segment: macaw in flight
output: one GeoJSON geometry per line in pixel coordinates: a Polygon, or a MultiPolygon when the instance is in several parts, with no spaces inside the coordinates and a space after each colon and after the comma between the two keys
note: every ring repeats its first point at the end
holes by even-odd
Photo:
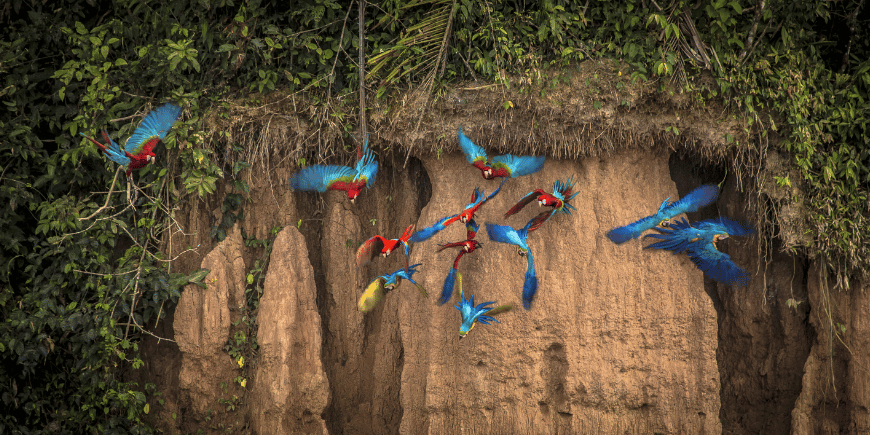
{"type": "Polygon", "coordinates": [[[478,322],[488,325],[493,321],[501,323],[492,316],[501,313],[509,311],[513,308],[513,304],[508,304],[493,308],[488,306],[497,302],[490,301],[475,305],[474,302],[474,295],[471,295],[470,299],[466,300],[462,288],[462,278],[459,274],[459,280],[458,289],[460,300],[458,305],[454,305],[460,312],[462,323],[460,327],[459,334],[460,339],[464,338],[473,328],[478,322]]]}
{"type": "Polygon", "coordinates": [[[385,258],[400,246],[404,247],[404,252],[406,256],[406,269],[407,267],[407,259],[410,247],[408,241],[414,229],[414,224],[410,224],[405,230],[399,239],[386,239],[379,235],[375,235],[363,243],[358,249],[356,255],[356,261],[359,268],[371,261],[379,255],[385,258]]]}
{"type": "Polygon", "coordinates": [[[498,194],[505,181],[502,181],[498,188],[488,196],[485,196],[485,190],[481,191],[476,186],[471,198],[471,201],[460,214],[453,215],[442,219],[432,226],[425,228],[416,232],[411,236],[410,240],[415,243],[427,240],[454,222],[458,220],[464,224],[472,220],[476,212],[484,203],[498,194]]]}
{"type": "Polygon", "coordinates": [[[719,187],[715,185],[702,185],[679,200],[669,204],[670,197],[664,200],[656,214],[646,217],[628,225],[610,230],[606,235],[614,243],[621,244],[631,239],[636,239],[645,231],[655,227],[667,227],[672,219],[683,213],[696,211],[702,207],[711,204],[719,197],[719,187]]]}
{"type": "Polygon", "coordinates": [[[515,205],[505,213],[505,219],[518,212],[533,200],[537,199],[539,206],[551,207],[552,210],[542,212],[535,217],[529,231],[533,231],[537,229],[554,215],[560,212],[570,215],[572,210],[577,209],[568,202],[580,192],[572,193],[574,185],[573,176],[563,183],[558,179],[553,185],[552,194],[544,192],[542,189],[538,189],[526,195],[515,205]]]}
{"type": "Polygon", "coordinates": [[[487,232],[491,241],[514,245],[517,247],[517,253],[521,256],[527,257],[527,270],[525,275],[522,298],[524,307],[527,311],[531,309],[531,302],[535,295],[538,286],[533,256],[527,242],[528,232],[536,220],[532,219],[522,228],[518,230],[508,226],[498,225],[490,223],[486,223],[487,232]]]}
{"type": "Polygon", "coordinates": [[[490,180],[498,177],[511,178],[532,174],[542,169],[545,158],[544,156],[514,156],[509,154],[497,156],[491,159],[491,164],[488,164],[487,156],[483,148],[477,145],[466,136],[465,136],[460,126],[458,133],[458,138],[460,146],[468,162],[481,171],[484,178],[490,180]]]}
{"type": "Polygon", "coordinates": [[[689,224],[685,218],[672,224],[669,229],[657,229],[662,234],[648,234],[644,238],[649,237],[662,240],[643,248],[671,250],[674,254],[681,253],[686,253],[699,269],[712,279],[722,283],[734,286],[744,286],[748,284],[750,278],[748,272],[735,264],[728,255],[718,250],[716,243],[731,236],[748,236],[754,234],[754,228],[732,219],[724,217],[720,217],[689,224]]]}
{"type": "Polygon", "coordinates": [[[445,244],[440,244],[437,253],[447,248],[460,248],[452,267],[445,280],[439,304],[442,305],[449,301],[453,293],[455,278],[458,272],[458,264],[460,259],[464,254],[473,252],[477,249],[484,246],[475,239],[479,226],[473,219],[466,223],[467,237],[465,241],[445,244]]]}
{"type": "Polygon", "coordinates": [[[304,168],[289,178],[290,187],[294,190],[311,190],[322,192],[329,190],[339,190],[346,191],[350,202],[353,203],[364,187],[370,188],[374,185],[378,167],[374,154],[368,147],[368,135],[364,146],[358,149],[357,162],[354,168],[338,165],[313,165],[304,168]]]}
{"type": "Polygon", "coordinates": [[[426,290],[419,284],[412,279],[417,267],[422,264],[418,263],[405,269],[400,269],[390,274],[379,276],[372,281],[362,295],[358,302],[358,307],[361,312],[366,313],[372,310],[382,298],[388,292],[401,284],[402,278],[415,285],[422,295],[428,297],[426,290]]]}
{"type": "Polygon", "coordinates": [[[173,103],[167,103],[155,109],[146,115],[141,123],[127,140],[123,149],[111,139],[106,131],[102,132],[103,139],[107,142],[106,146],[81,132],[80,134],[98,146],[109,159],[127,168],[126,175],[130,176],[133,169],[139,169],[155,161],[154,148],[158,142],[164,138],[169,130],[180,116],[182,112],[181,108],[173,103]]]}

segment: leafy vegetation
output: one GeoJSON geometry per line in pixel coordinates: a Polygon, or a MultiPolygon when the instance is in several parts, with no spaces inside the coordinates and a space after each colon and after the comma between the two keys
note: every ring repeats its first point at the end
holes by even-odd
{"type": "MultiPolygon", "coordinates": [[[[279,89],[307,94],[316,105],[334,108],[330,115],[352,124],[349,106],[360,86],[357,56],[359,3],[312,0],[293,2],[206,0],[174,2],[61,0],[57,2],[12,2],[0,9],[4,33],[0,41],[0,162],[0,245],[4,246],[0,262],[0,424],[14,433],[65,432],[149,432],[142,420],[153,386],[131,384],[123,374],[140,366],[138,345],[146,326],[160,320],[186,283],[201,281],[204,270],[189,276],[173,272],[171,258],[159,250],[170,237],[176,203],[214,194],[222,177],[236,178],[245,165],[237,146],[220,150],[205,142],[199,128],[207,111],[221,111],[228,96],[279,89]],[[117,141],[127,138],[144,112],[168,99],[181,104],[186,113],[158,150],[158,162],[126,179],[78,133],[93,135],[105,128],[117,141]]],[[[549,68],[565,68],[581,60],[614,57],[632,66],[632,79],[675,83],[705,99],[722,99],[746,119],[748,140],[730,140],[760,164],[771,146],[791,155],[802,179],[778,176],[777,184],[801,187],[810,230],[801,248],[841,264],[841,278],[869,270],[868,191],[870,187],[870,135],[867,130],[870,77],[870,39],[865,2],[726,0],[707,2],[635,0],[616,2],[422,0],[411,2],[384,0],[365,9],[365,38],[370,72],[367,81],[382,97],[397,88],[416,87],[434,93],[461,79],[506,82],[509,75],[531,76],[549,68]],[[696,85],[698,77],[713,77],[714,86],[696,85]]],[[[218,239],[241,214],[248,187],[238,183],[223,202],[224,221],[213,230],[218,239]]]]}

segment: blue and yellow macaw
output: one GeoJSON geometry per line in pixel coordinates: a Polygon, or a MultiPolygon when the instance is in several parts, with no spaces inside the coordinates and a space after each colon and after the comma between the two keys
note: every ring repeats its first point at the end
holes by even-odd
{"type": "Polygon", "coordinates": [[[693,212],[704,206],[711,204],[718,198],[720,188],[715,185],[704,185],[694,190],[679,200],[669,204],[670,197],[663,201],[657,213],[651,216],[646,217],[628,225],[610,230],[606,235],[614,243],[621,244],[631,239],[636,239],[645,231],[655,227],[667,227],[672,219],[683,213],[693,212]]]}
{"type": "Polygon", "coordinates": [[[490,240],[501,243],[510,244],[516,246],[518,255],[527,257],[527,270],[525,276],[522,296],[524,309],[531,310],[531,302],[535,295],[538,284],[535,269],[534,261],[532,253],[527,243],[527,238],[530,227],[534,224],[535,220],[533,219],[528,222],[526,226],[518,230],[508,226],[498,225],[490,223],[485,223],[490,240]]]}
{"type": "Polygon", "coordinates": [[[398,270],[390,274],[379,276],[371,282],[358,301],[358,307],[361,312],[366,313],[372,310],[382,298],[388,292],[401,284],[402,278],[414,284],[423,296],[429,297],[426,290],[419,284],[412,279],[416,269],[422,263],[418,263],[407,268],[398,270]]]}
{"type": "Polygon", "coordinates": [[[290,187],[294,190],[311,190],[321,192],[329,190],[339,190],[346,191],[350,202],[353,203],[364,187],[370,188],[374,185],[378,167],[374,154],[368,147],[368,135],[364,146],[358,150],[357,162],[354,168],[338,165],[314,165],[304,168],[289,178],[290,187]]]}
{"type": "Polygon", "coordinates": [[[731,236],[746,236],[754,234],[754,228],[732,219],[723,217],[707,220],[689,224],[687,220],[676,221],[667,229],[657,229],[662,234],[648,234],[644,238],[649,237],[662,240],[644,248],[669,250],[675,254],[680,253],[686,253],[699,269],[712,279],[733,286],[744,286],[748,284],[750,278],[748,272],[735,264],[728,255],[718,250],[716,243],[731,236]]]}
{"type": "Polygon", "coordinates": [[[102,144],[81,132],[80,134],[98,146],[106,155],[109,159],[127,168],[126,175],[130,176],[133,169],[141,168],[155,161],[154,148],[158,142],[164,138],[169,130],[180,116],[182,112],[181,108],[173,103],[168,103],[155,109],[146,115],[141,123],[127,140],[123,149],[111,139],[106,131],[101,132],[107,145],[102,144]]]}
{"type": "Polygon", "coordinates": [[[478,305],[474,305],[474,295],[471,295],[470,299],[466,301],[462,288],[462,278],[460,273],[458,289],[460,300],[458,305],[454,305],[460,312],[462,322],[459,332],[459,338],[462,339],[473,329],[477,322],[489,325],[491,321],[500,322],[491,316],[501,313],[509,311],[513,308],[513,304],[508,304],[493,308],[487,306],[497,302],[493,301],[484,302],[478,305]]]}
{"type": "Polygon", "coordinates": [[[466,223],[467,237],[465,241],[439,245],[438,253],[447,248],[455,247],[460,248],[450,271],[445,279],[439,304],[442,305],[448,302],[453,293],[455,277],[458,271],[458,264],[460,259],[464,254],[473,252],[477,249],[484,246],[475,239],[479,226],[473,219],[466,223]]]}
{"type": "Polygon", "coordinates": [[[509,154],[493,157],[489,165],[487,156],[483,148],[477,145],[466,136],[465,136],[460,126],[458,133],[459,144],[468,162],[481,171],[484,178],[490,180],[498,177],[511,178],[532,174],[542,169],[545,160],[545,156],[514,156],[509,154]]]}
{"type": "Polygon", "coordinates": [[[563,183],[559,180],[553,183],[552,194],[546,192],[541,189],[538,189],[526,195],[515,205],[505,213],[505,219],[518,212],[536,198],[540,207],[544,206],[551,207],[552,210],[542,212],[533,219],[533,223],[528,231],[533,231],[537,229],[554,215],[560,212],[570,215],[572,210],[577,209],[568,202],[580,192],[572,193],[574,184],[573,176],[563,183]]]}
{"type": "Polygon", "coordinates": [[[476,186],[471,197],[471,202],[467,205],[461,213],[448,217],[442,219],[432,226],[419,230],[411,236],[410,241],[415,242],[421,242],[427,240],[457,220],[463,223],[467,223],[473,219],[476,212],[483,204],[499,193],[503,183],[495,190],[489,196],[485,196],[485,190],[481,191],[476,186]]]}

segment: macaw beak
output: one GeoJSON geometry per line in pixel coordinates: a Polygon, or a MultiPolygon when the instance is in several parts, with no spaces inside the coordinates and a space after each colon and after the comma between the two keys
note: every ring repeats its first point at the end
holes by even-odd
{"type": "Polygon", "coordinates": [[[350,198],[351,205],[352,204],[354,204],[355,200],[355,198],[350,198]]]}
{"type": "Polygon", "coordinates": [[[467,335],[460,333],[459,338],[461,340],[467,335]]]}

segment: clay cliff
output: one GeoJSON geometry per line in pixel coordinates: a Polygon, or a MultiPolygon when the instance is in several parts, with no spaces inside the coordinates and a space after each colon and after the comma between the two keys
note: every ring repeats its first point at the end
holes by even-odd
{"type": "Polygon", "coordinates": [[[438,306],[436,300],[455,254],[436,251],[437,244],[465,239],[465,227],[457,224],[412,249],[410,263],[421,263],[417,277],[431,295],[424,299],[407,283],[389,293],[374,311],[363,316],[355,304],[365,285],[374,277],[400,268],[404,261],[398,253],[357,269],[353,253],[358,244],[375,234],[397,237],[408,224],[425,227],[460,210],[476,184],[490,193],[499,183],[485,180],[458,154],[424,155],[419,159],[384,153],[376,187],[365,191],[353,206],[342,193],[291,193],[285,186],[289,168],[249,174],[252,190],[245,216],[219,245],[207,238],[220,203],[193,202],[179,219],[194,235],[170,240],[170,250],[200,246],[180,260],[178,268],[209,268],[208,290],[189,285],[169,322],[162,322],[155,331],[176,341],[146,342],[147,373],[168,400],[154,418],[167,431],[217,433],[228,428],[260,434],[305,433],[355,434],[538,433],[665,434],[700,433],[865,433],[870,427],[866,351],[870,303],[858,282],[846,293],[827,283],[823,264],[769,248],[762,236],[729,239],[719,247],[753,275],[749,286],[739,289],[709,281],[686,256],[645,250],[640,240],[617,246],[604,237],[605,231],[652,213],[665,197],[677,198],[702,183],[726,180],[719,201],[689,218],[695,220],[721,215],[750,220],[751,193],[739,190],[736,178],[693,157],[654,147],[574,160],[548,159],[542,172],[507,181],[499,194],[480,209],[476,220],[521,226],[539,210],[534,208],[504,220],[503,213],[526,193],[574,175],[578,192],[572,216],[559,215],[529,236],[540,284],[532,310],[522,310],[520,295],[526,263],[511,247],[489,241],[483,226],[477,238],[485,245],[460,263],[465,289],[480,301],[516,304],[513,311],[498,315],[499,324],[477,326],[466,339],[458,340],[459,313],[452,305],[438,306]],[[243,236],[264,239],[273,227],[282,227],[274,241],[260,305],[254,312],[244,306],[245,275],[262,252],[245,245],[243,236]],[[257,347],[243,367],[223,350],[240,328],[240,320],[253,318],[257,347]],[[245,388],[232,379],[246,378],[245,388]]]}

